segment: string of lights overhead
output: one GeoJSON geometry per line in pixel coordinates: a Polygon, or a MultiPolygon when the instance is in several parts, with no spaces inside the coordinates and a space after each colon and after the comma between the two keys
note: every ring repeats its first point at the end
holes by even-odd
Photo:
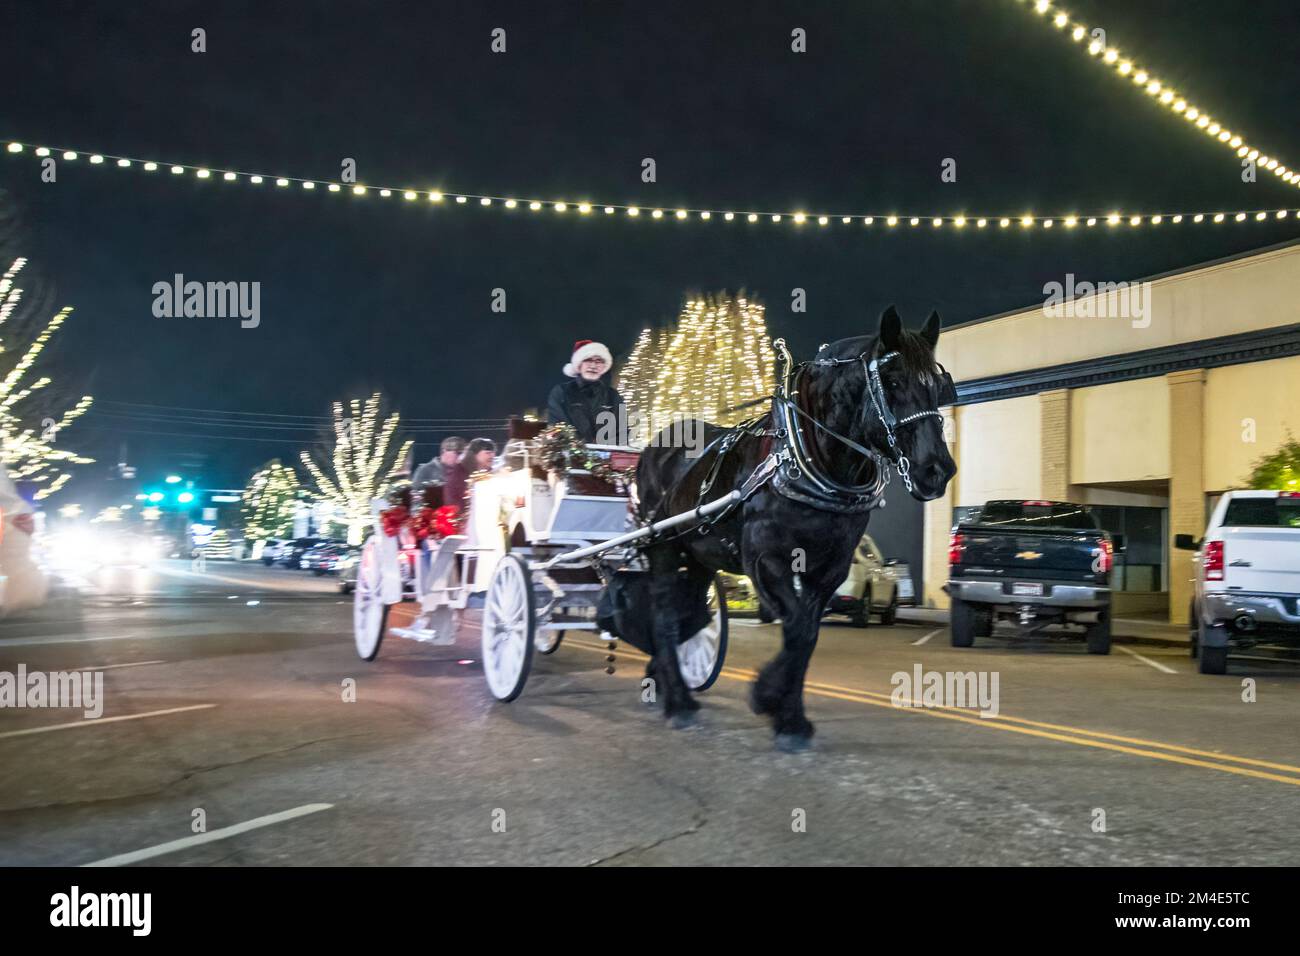
{"type": "Polygon", "coordinates": [[[1261,153],[1260,149],[1246,141],[1245,137],[1191,102],[1189,97],[1161,80],[1129,54],[1093,35],[1093,28],[1075,19],[1066,11],[1047,0],[1016,0],[1019,4],[1032,11],[1076,43],[1105,68],[1112,69],[1119,77],[1127,79],[1147,96],[1194,125],[1215,141],[1235,151],[1238,157],[1249,160],[1287,184],[1300,187],[1300,172],[1289,168],[1276,157],[1261,153]]]}
{"type": "Polygon", "coordinates": [[[20,156],[29,151],[41,160],[56,156],[69,163],[83,161],[95,166],[107,166],[149,174],[167,171],[171,176],[290,189],[349,195],[357,199],[373,196],[441,206],[469,205],[541,213],[618,216],[630,219],[711,221],[829,226],[878,227],[888,230],[903,226],[966,229],[1055,228],[1141,226],[1259,222],[1300,218],[1300,207],[1144,212],[1114,210],[1092,214],[1070,213],[1043,215],[1030,212],[1014,214],[908,214],[896,212],[859,213],[820,213],[688,207],[670,208],[564,199],[540,199],[337,182],[168,162],[36,145],[12,140],[5,149],[10,156],[20,156]]]}

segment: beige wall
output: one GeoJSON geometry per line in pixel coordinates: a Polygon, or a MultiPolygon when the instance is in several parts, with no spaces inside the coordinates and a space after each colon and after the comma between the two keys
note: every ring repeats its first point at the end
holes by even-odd
{"type": "MultiPolygon", "coordinates": [[[[1149,328],[1135,328],[1130,318],[1048,317],[1038,304],[1022,312],[969,326],[944,330],[938,345],[938,357],[958,382],[990,376],[1148,349],[1294,323],[1300,318],[1300,246],[1294,246],[1158,280],[1150,285],[1149,328]]],[[[1136,278],[1122,275],[1076,275],[1075,282],[1122,281],[1136,278]]],[[[1064,273],[1051,279],[1064,283],[1064,273]]]]}
{"type": "Polygon", "coordinates": [[[991,499],[1006,498],[1034,498],[1040,495],[1041,473],[1040,401],[1037,395],[961,407],[958,422],[958,439],[960,443],[960,478],[955,506],[978,506],[991,499]]]}
{"type": "Polygon", "coordinates": [[[1161,479],[1169,476],[1169,389],[1162,376],[1070,390],[1070,481],[1075,484],[1093,484],[1161,479]]]}
{"type": "Polygon", "coordinates": [[[1275,360],[1212,369],[1207,372],[1204,421],[1205,439],[1204,489],[1209,493],[1241,486],[1256,460],[1275,451],[1287,437],[1287,430],[1300,439],[1300,356],[1275,360]],[[1254,442],[1250,441],[1253,420],[1254,442]]]}

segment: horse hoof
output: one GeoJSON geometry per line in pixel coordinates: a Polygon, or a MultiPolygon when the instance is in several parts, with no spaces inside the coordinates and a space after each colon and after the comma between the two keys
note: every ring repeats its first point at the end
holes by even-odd
{"type": "Polygon", "coordinates": [[[696,711],[683,711],[674,714],[668,717],[668,722],[671,729],[678,730],[688,729],[695,726],[698,722],[698,717],[696,711]]]}
{"type": "Polygon", "coordinates": [[[786,753],[800,753],[811,749],[812,738],[809,736],[785,733],[775,734],[774,742],[777,750],[786,753]]]}

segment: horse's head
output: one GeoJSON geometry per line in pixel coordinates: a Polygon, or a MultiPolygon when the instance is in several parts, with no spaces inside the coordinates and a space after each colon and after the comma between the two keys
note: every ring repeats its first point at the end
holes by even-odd
{"type": "Polygon", "coordinates": [[[936,363],[934,352],[940,332],[940,321],[937,312],[932,312],[919,334],[905,330],[894,307],[890,306],[882,315],[873,353],[880,389],[873,398],[872,376],[868,369],[866,393],[862,400],[867,403],[868,436],[874,448],[908,471],[912,486],[909,492],[917,499],[927,501],[941,497],[957,469],[944,440],[942,419],[936,412],[941,405],[951,404],[955,397],[951,379],[936,363]],[[895,442],[888,440],[891,431],[895,442]]]}

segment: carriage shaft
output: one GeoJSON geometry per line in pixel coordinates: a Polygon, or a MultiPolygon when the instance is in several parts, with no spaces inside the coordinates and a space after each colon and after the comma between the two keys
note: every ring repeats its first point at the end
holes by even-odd
{"type": "Polygon", "coordinates": [[[536,567],[541,570],[545,570],[560,562],[573,561],[599,554],[605,551],[672,529],[688,522],[709,516],[728,507],[742,498],[741,490],[734,490],[727,495],[701,507],[669,517],[637,530],[603,542],[556,556],[536,567]]]}

